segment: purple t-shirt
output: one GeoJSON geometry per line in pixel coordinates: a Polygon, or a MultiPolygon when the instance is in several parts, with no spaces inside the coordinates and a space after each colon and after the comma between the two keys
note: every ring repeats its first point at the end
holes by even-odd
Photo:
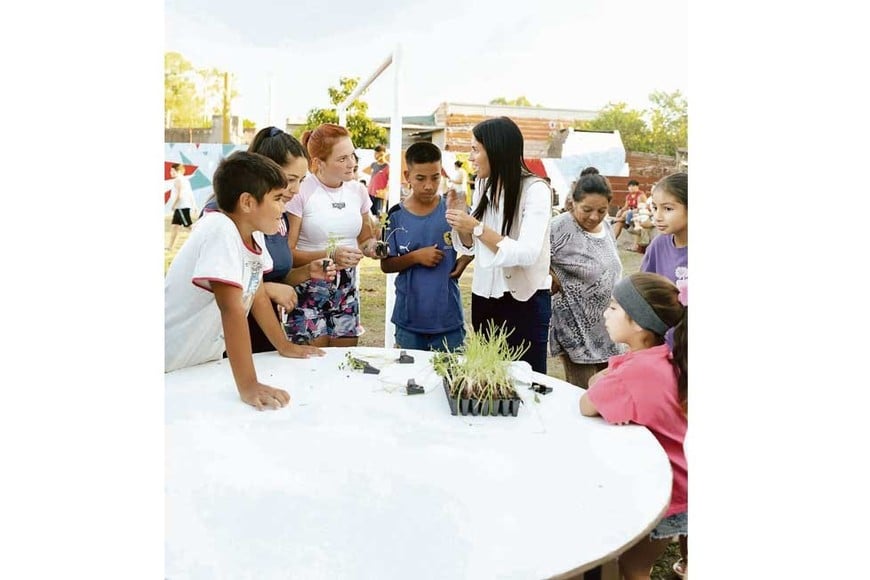
{"type": "MultiPolygon", "coordinates": [[[[688,246],[677,248],[674,244],[674,238],[673,233],[656,237],[647,248],[640,267],[640,271],[656,273],[664,276],[676,284],[680,292],[679,297],[681,304],[688,305],[688,246]]],[[[673,332],[671,328],[666,335],[667,344],[673,349],[673,332]]]]}

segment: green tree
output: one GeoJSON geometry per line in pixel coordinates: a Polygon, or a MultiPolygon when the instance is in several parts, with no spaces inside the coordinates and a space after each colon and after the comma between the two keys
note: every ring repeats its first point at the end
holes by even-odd
{"type": "Polygon", "coordinates": [[[192,127],[197,128],[210,126],[210,120],[204,115],[205,100],[198,92],[196,83],[197,73],[192,64],[179,53],[175,52],[166,52],[164,59],[165,91],[164,104],[168,126],[179,127],[192,127]]]}
{"type": "Polygon", "coordinates": [[[688,108],[687,101],[679,91],[668,93],[656,91],[652,93],[649,98],[653,105],[649,113],[650,134],[651,150],[657,153],[675,156],[677,148],[688,146],[688,108]]]}
{"type": "Polygon", "coordinates": [[[653,153],[664,155],[675,155],[677,148],[688,147],[688,108],[687,101],[678,90],[672,93],[657,91],[650,94],[649,98],[652,106],[648,109],[641,111],[629,109],[625,103],[608,103],[593,120],[576,122],[574,127],[578,129],[608,131],[619,130],[623,143],[628,151],[653,153]]]}
{"type": "Polygon", "coordinates": [[[202,80],[203,94],[206,101],[206,110],[209,115],[223,114],[225,99],[224,93],[227,92],[226,98],[226,102],[230,109],[233,101],[239,96],[238,92],[234,89],[236,83],[235,75],[221,71],[216,68],[204,68],[196,71],[202,80]]]}
{"type": "Polygon", "coordinates": [[[234,89],[234,75],[223,72],[216,68],[196,68],[178,52],[167,52],[164,56],[165,94],[164,106],[169,127],[177,127],[206,128],[212,125],[212,114],[224,114],[225,106],[229,114],[232,102],[239,95],[234,89]],[[227,80],[228,90],[225,90],[225,76],[227,80]]]}
{"type": "Polygon", "coordinates": [[[516,106],[537,107],[539,108],[543,106],[539,104],[534,105],[524,96],[520,96],[515,99],[509,100],[504,97],[499,97],[491,100],[489,104],[497,105],[516,106]]]}
{"type": "MultiPolygon", "coordinates": [[[[388,136],[387,130],[375,124],[367,115],[368,104],[360,99],[355,99],[347,109],[347,127],[355,147],[369,149],[374,148],[376,145],[386,143],[388,136]]],[[[309,110],[305,124],[295,132],[298,138],[306,130],[312,130],[323,123],[338,123],[337,105],[344,101],[356,88],[359,83],[359,78],[340,77],[339,82],[339,87],[328,87],[329,99],[337,108],[323,109],[316,108],[309,110]]]]}
{"type": "Polygon", "coordinates": [[[580,121],[575,124],[575,128],[584,130],[607,131],[619,130],[624,145],[627,151],[646,152],[651,152],[650,131],[644,118],[644,112],[627,108],[627,104],[623,102],[617,103],[608,103],[595,118],[589,121],[580,121]]]}

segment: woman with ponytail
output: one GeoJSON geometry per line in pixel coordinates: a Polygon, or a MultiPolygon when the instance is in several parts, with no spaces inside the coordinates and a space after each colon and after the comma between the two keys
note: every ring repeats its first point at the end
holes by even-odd
{"type": "Polygon", "coordinates": [[[688,526],[688,474],[683,445],[687,428],[688,393],[687,344],[688,309],[679,300],[680,291],[674,283],[659,274],[640,272],[631,275],[615,285],[611,302],[604,314],[606,329],[612,341],[628,345],[628,352],[611,358],[606,369],[589,379],[589,390],[580,398],[580,411],[585,416],[600,416],[610,424],[638,424],[647,427],[659,442],[668,456],[673,474],[671,501],[664,517],[652,532],[618,557],[621,576],[627,580],[649,579],[652,567],[674,536],[686,535],[688,526]],[[674,328],[673,355],[665,341],[665,333],[674,328]]]}

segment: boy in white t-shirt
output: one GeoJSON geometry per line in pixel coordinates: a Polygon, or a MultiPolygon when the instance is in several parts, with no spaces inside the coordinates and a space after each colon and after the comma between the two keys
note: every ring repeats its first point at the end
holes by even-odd
{"type": "Polygon", "coordinates": [[[283,215],[288,183],[282,169],[273,161],[258,154],[240,151],[224,159],[215,172],[213,184],[219,211],[207,213],[198,221],[189,238],[171,264],[165,279],[165,372],[187,367],[218,359],[226,352],[241,399],[258,409],[284,407],[291,398],[286,391],[259,383],[254,366],[247,317],[249,310],[281,356],[296,358],[324,355],[323,351],[315,347],[294,344],[287,339],[262,285],[262,274],[271,270],[272,261],[266,248],[263,234],[276,234],[283,215]]]}

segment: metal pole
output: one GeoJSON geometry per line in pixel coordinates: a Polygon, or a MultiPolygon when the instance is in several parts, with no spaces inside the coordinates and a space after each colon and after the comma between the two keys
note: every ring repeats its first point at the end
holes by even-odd
{"type": "Polygon", "coordinates": [[[390,54],[383,62],[363,83],[359,84],[355,90],[341,103],[337,107],[338,118],[340,126],[345,127],[347,123],[346,114],[347,109],[378,77],[393,61],[393,54],[390,54]]]}
{"type": "MultiPolygon", "coordinates": [[[[347,109],[380,75],[388,66],[393,65],[394,82],[393,111],[390,128],[390,175],[388,185],[389,192],[386,211],[394,204],[399,202],[402,167],[402,119],[400,111],[400,63],[401,45],[397,44],[395,49],[369,77],[363,82],[341,103],[337,106],[338,124],[343,127],[347,126],[347,109]]],[[[394,344],[394,326],[390,320],[395,300],[395,282],[396,273],[386,275],[385,342],[385,348],[392,348],[394,344]]]]}
{"type": "Polygon", "coordinates": [[[228,92],[228,73],[224,72],[224,77],[223,109],[222,143],[226,144],[230,143],[229,113],[228,92]]]}
{"type": "MultiPolygon", "coordinates": [[[[402,123],[400,91],[401,81],[401,45],[397,44],[391,59],[393,66],[394,79],[393,96],[393,109],[390,126],[390,143],[389,147],[390,157],[390,174],[388,182],[388,197],[386,211],[401,200],[402,163],[402,123]]],[[[393,348],[395,343],[394,336],[395,328],[391,320],[391,316],[395,302],[395,284],[396,272],[386,275],[385,331],[384,336],[385,348],[393,348]]]]}

